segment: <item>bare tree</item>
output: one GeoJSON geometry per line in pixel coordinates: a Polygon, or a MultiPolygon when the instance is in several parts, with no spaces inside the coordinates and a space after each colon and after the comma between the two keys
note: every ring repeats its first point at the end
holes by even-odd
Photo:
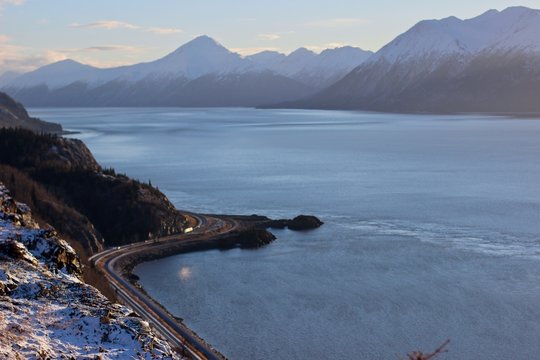
{"type": "MultiPolygon", "coordinates": [[[[407,359],[410,360],[429,360],[433,359],[439,355],[448,352],[446,348],[449,343],[450,343],[450,339],[448,339],[433,352],[431,353],[425,354],[420,351],[415,351],[411,353],[407,354],[407,359]]],[[[401,359],[398,355],[398,359],[399,359],[401,360],[401,359]]]]}

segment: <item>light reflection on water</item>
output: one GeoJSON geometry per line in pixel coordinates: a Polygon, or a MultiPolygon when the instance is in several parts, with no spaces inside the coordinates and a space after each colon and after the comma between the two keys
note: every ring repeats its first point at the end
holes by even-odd
{"type": "Polygon", "coordinates": [[[192,272],[191,268],[186,266],[182,266],[178,273],[179,278],[183,281],[187,281],[191,278],[192,272]]]}

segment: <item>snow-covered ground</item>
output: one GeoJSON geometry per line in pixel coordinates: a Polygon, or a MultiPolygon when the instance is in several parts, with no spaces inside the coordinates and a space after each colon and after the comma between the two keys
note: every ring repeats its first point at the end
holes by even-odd
{"type": "Polygon", "coordinates": [[[148,324],[123,305],[113,304],[94,288],[82,282],[80,278],[81,267],[74,251],[66,242],[58,238],[53,229],[40,229],[32,219],[29,208],[13,200],[4,186],[0,182],[0,359],[177,359],[168,344],[154,334],[148,324]]]}

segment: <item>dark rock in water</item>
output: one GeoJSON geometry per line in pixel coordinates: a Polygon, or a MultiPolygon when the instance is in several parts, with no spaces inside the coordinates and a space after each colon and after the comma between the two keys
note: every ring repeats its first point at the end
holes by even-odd
{"type": "Polygon", "coordinates": [[[267,225],[269,228],[280,229],[285,229],[288,225],[291,220],[285,219],[281,219],[277,220],[270,220],[267,224],[267,225]]]}
{"type": "Polygon", "coordinates": [[[314,229],[320,227],[323,223],[321,220],[314,216],[300,215],[293,219],[288,222],[288,228],[291,230],[305,230],[314,229]]]}
{"type": "Polygon", "coordinates": [[[224,250],[235,248],[249,249],[258,248],[268,244],[275,240],[276,238],[273,234],[268,231],[264,229],[252,227],[236,232],[229,234],[221,239],[217,245],[219,249],[224,250]]]}
{"type": "Polygon", "coordinates": [[[258,226],[263,228],[284,229],[288,227],[291,230],[297,231],[304,230],[314,229],[320,227],[323,223],[321,220],[314,216],[308,215],[300,215],[292,219],[281,219],[273,220],[266,217],[260,217],[252,216],[252,219],[259,222],[258,226]]]}
{"type": "Polygon", "coordinates": [[[273,234],[263,229],[254,228],[249,230],[242,232],[239,237],[239,243],[241,248],[258,248],[268,244],[275,240],[277,238],[273,234]]]}

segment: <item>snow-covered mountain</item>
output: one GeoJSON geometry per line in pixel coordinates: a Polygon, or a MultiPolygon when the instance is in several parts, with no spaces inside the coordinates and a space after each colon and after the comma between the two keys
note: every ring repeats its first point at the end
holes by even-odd
{"type": "Polygon", "coordinates": [[[368,59],[373,53],[365,50],[348,46],[332,49],[328,49],[319,54],[317,54],[305,48],[300,48],[291,53],[287,56],[276,52],[267,51],[247,57],[248,59],[277,73],[291,78],[311,86],[321,89],[335,82],[368,59]]]}
{"type": "Polygon", "coordinates": [[[523,7],[512,7],[503,11],[491,10],[475,18],[464,20],[453,17],[440,20],[422,21],[392,41],[337,83],[306,101],[294,104],[295,107],[304,107],[417,112],[458,112],[469,111],[492,112],[521,112],[540,111],[540,11],[523,7]]]}
{"type": "Polygon", "coordinates": [[[398,63],[412,60],[422,57],[442,58],[442,57],[459,55],[466,57],[485,51],[490,52],[506,51],[517,52],[540,52],[540,11],[522,7],[511,7],[503,11],[491,10],[475,18],[464,20],[454,17],[450,17],[440,20],[430,20],[422,21],[384,47],[371,58],[369,62],[376,62],[383,59],[391,63],[398,63]]]}
{"type": "Polygon", "coordinates": [[[162,58],[151,62],[113,68],[102,69],[82,64],[72,60],[65,60],[44,66],[36,70],[11,79],[5,86],[20,88],[45,85],[51,89],[56,89],[77,82],[87,83],[92,87],[99,86],[110,81],[121,81],[136,82],[146,78],[176,78],[195,79],[201,76],[212,74],[244,73],[259,70],[256,65],[237,54],[231,52],[214,40],[206,36],[200,36],[182,46],[173,52],[162,58]]]}
{"type": "Polygon", "coordinates": [[[72,60],[65,60],[46,65],[36,70],[11,79],[7,84],[19,88],[30,87],[40,85],[47,85],[48,87],[55,88],[65,86],[75,81],[87,81],[92,80],[99,76],[100,69],[87,65],[82,64],[72,60]]]}
{"type": "Polygon", "coordinates": [[[97,68],[69,60],[60,61],[19,76],[9,76],[0,81],[0,87],[18,100],[30,106],[255,106],[277,102],[297,100],[313,94],[342,77],[371,54],[355,48],[343,48],[326,51],[319,55],[305,49],[299,49],[288,56],[272,52],[263,52],[246,58],[230,51],[208,36],[200,36],[162,58],[151,62],[106,69],[97,68]]]}

